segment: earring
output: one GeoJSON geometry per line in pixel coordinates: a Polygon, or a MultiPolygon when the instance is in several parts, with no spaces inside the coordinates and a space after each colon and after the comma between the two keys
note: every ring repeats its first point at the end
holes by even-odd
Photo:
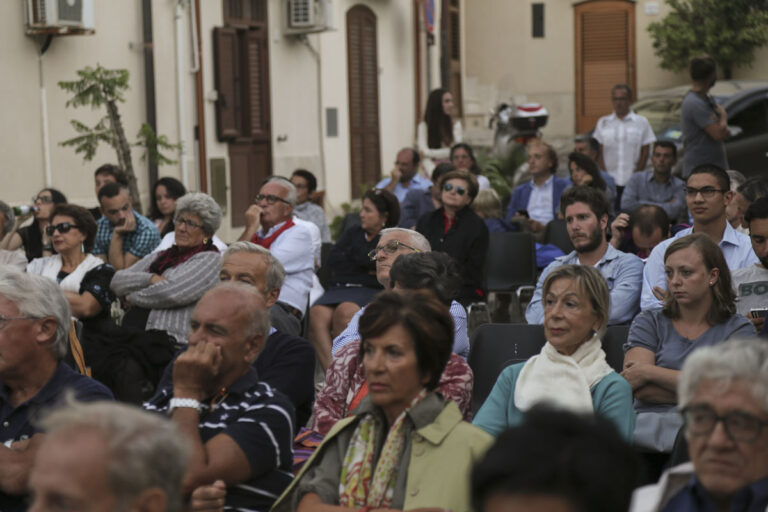
{"type": "Polygon", "coordinates": [[[84,243],[81,242],[81,252],[83,253],[87,252],[85,250],[84,243]]]}
{"type": "Polygon", "coordinates": [[[209,240],[208,238],[204,238],[203,240],[203,244],[207,244],[209,240]]]}

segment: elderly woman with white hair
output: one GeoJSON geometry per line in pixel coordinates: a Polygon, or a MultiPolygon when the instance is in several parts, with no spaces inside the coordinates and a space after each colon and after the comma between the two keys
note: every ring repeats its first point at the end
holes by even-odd
{"type": "Polygon", "coordinates": [[[213,198],[205,193],[189,193],[178,199],[174,221],[175,244],[169,249],[146,256],[127,269],[118,271],[112,280],[111,287],[115,294],[124,299],[130,306],[123,320],[123,326],[142,330],[157,329],[165,331],[175,339],[177,345],[186,345],[192,311],[203,294],[217,283],[221,256],[212,239],[221,222],[221,210],[213,198]]]}
{"type": "Polygon", "coordinates": [[[633,408],[632,390],[628,382],[608,365],[601,341],[606,329],[610,308],[610,295],[605,280],[595,268],[584,265],[563,265],[549,274],[543,285],[544,319],[544,330],[547,341],[539,354],[524,362],[507,367],[499,376],[490,394],[476,415],[473,423],[495,436],[508,428],[521,424],[526,411],[543,402],[572,412],[597,414],[611,421],[625,439],[630,440],[634,431],[635,415],[633,408]]]}

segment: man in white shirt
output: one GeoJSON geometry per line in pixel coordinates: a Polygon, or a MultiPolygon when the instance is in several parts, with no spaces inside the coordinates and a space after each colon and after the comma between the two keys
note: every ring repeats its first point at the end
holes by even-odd
{"type": "Polygon", "coordinates": [[[614,111],[609,115],[601,117],[597,123],[593,135],[599,141],[601,146],[599,166],[614,177],[620,195],[623,188],[634,172],[644,169],[649,155],[650,146],[656,139],[648,121],[645,117],[635,114],[629,107],[632,100],[632,93],[630,87],[625,84],[618,84],[613,87],[611,92],[614,111]]]}
{"type": "Polygon", "coordinates": [[[768,300],[768,197],[763,197],[753,202],[749,207],[744,217],[749,229],[749,234],[753,250],[759,261],[753,265],[735,270],[732,274],[733,286],[737,296],[737,312],[745,316],[752,321],[759,333],[763,327],[768,300]]]}
{"type": "Polygon", "coordinates": [[[724,169],[714,165],[703,164],[692,171],[686,182],[686,199],[687,207],[693,219],[693,227],[679,231],[675,236],[660,243],[652,251],[646,262],[644,271],[641,298],[641,310],[660,308],[667,289],[664,262],[664,253],[672,241],[692,233],[704,233],[714,240],[721,249],[731,272],[757,262],[757,257],[752,249],[749,237],[734,230],[726,219],[726,209],[734,194],[730,190],[730,181],[724,169]]]}
{"type": "Polygon", "coordinates": [[[282,177],[273,176],[264,182],[254,202],[246,212],[246,227],[239,239],[252,242],[269,250],[281,263],[285,269],[286,277],[277,302],[286,312],[301,321],[306,311],[309,293],[313,283],[314,257],[312,235],[306,226],[294,222],[292,215],[296,199],[296,189],[290,181],[282,177]]]}

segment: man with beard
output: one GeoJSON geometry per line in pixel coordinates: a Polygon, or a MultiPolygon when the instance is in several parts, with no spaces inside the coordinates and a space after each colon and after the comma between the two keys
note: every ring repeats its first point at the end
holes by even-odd
{"type": "Polygon", "coordinates": [[[397,155],[394,168],[392,169],[390,177],[383,178],[376,186],[377,189],[385,189],[392,193],[397,197],[398,201],[402,204],[408,192],[415,189],[422,190],[428,189],[432,184],[429,180],[418,175],[419,153],[412,148],[407,147],[400,150],[397,155]]]}
{"type": "Polygon", "coordinates": [[[737,297],[737,312],[745,316],[752,321],[759,333],[763,327],[768,299],[768,197],[763,197],[753,202],[748,208],[744,217],[748,227],[753,250],[759,261],[753,265],[738,269],[732,272],[733,287],[735,288],[737,297]]]}
{"type": "Polygon", "coordinates": [[[639,312],[640,286],[642,281],[643,263],[637,256],[619,251],[608,243],[606,233],[609,220],[608,215],[609,205],[603,191],[587,186],[575,186],[563,193],[560,203],[560,210],[567,223],[567,229],[575,250],[569,254],[558,258],[545,268],[539,279],[533,297],[526,310],[526,319],[529,324],[543,324],[545,306],[542,300],[542,285],[551,271],[562,265],[573,264],[592,265],[604,276],[610,291],[610,312],[609,325],[627,323],[639,312]]]}

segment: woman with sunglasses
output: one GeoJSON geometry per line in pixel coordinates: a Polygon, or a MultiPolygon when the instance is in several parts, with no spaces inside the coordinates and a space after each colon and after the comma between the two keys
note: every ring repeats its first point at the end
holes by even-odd
{"type": "Polygon", "coordinates": [[[44,276],[58,283],[69,303],[73,315],[83,322],[83,338],[90,338],[99,332],[103,332],[109,329],[104,323],[110,323],[110,311],[114,296],[110,290],[110,283],[115,271],[113,267],[90,253],[93,245],[97,229],[97,225],[90,212],[85,207],[69,204],[59,204],[53,211],[50,222],[46,227],[46,232],[57,254],[33,260],[27,267],[28,272],[44,276]]]}
{"type": "MultiPolygon", "coordinates": [[[[23,246],[28,261],[45,256],[50,256],[56,252],[52,245],[50,236],[46,234],[45,229],[50,223],[52,212],[57,205],[67,203],[67,198],[58,190],[51,188],[47,188],[40,191],[31,201],[37,209],[33,214],[34,220],[30,225],[19,228],[14,232],[5,237],[0,248],[10,250],[16,250],[23,246]]],[[[26,219],[17,219],[17,224],[26,219]]]]}
{"type": "Polygon", "coordinates": [[[378,245],[381,229],[397,226],[400,218],[400,207],[397,198],[391,193],[382,189],[372,189],[364,194],[360,216],[361,224],[345,231],[330,251],[326,264],[332,271],[332,286],[315,302],[310,311],[310,340],[314,345],[319,362],[323,370],[327,369],[331,361],[331,341],[344,330],[351,318],[383,288],[376,279],[376,263],[368,255],[378,245]]]}
{"type": "Polygon", "coordinates": [[[125,299],[130,306],[123,320],[123,326],[135,329],[158,329],[166,332],[175,339],[176,345],[186,345],[190,319],[195,306],[200,297],[218,282],[220,255],[212,239],[221,222],[221,209],[212,197],[204,193],[190,193],[178,199],[174,220],[175,245],[158,253],[149,254],[127,269],[121,270],[115,274],[111,286],[117,296],[125,299]]]}
{"type": "Polygon", "coordinates": [[[462,277],[462,286],[458,301],[465,305],[483,298],[485,294],[482,288],[483,274],[489,239],[488,230],[484,222],[469,206],[478,194],[477,180],[473,174],[466,170],[459,169],[446,174],[440,182],[442,207],[421,217],[417,223],[416,230],[427,238],[433,250],[447,253],[454,258],[459,266],[462,277]]]}

